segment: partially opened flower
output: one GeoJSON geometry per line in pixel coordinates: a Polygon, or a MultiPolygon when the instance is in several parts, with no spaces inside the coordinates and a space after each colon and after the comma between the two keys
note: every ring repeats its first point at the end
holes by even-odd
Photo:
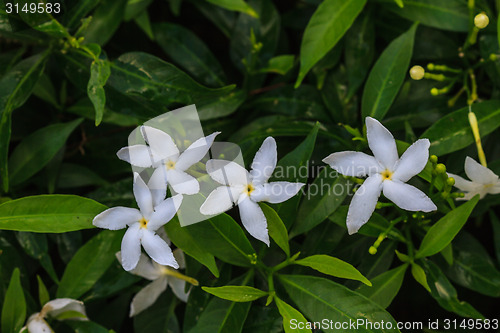
{"type": "Polygon", "coordinates": [[[219,214],[231,208],[234,203],[238,205],[241,219],[244,226],[251,235],[270,246],[266,217],[257,202],[264,201],[272,203],[281,203],[294,196],[305,183],[279,182],[267,183],[276,166],[277,160],[277,150],[274,138],[268,136],[255,156],[249,172],[237,163],[223,160],[209,160],[206,165],[208,174],[217,182],[224,185],[213,190],[200,208],[201,213],[207,215],[219,214]]]}
{"type": "Polygon", "coordinates": [[[470,200],[478,193],[482,199],[486,194],[496,194],[500,193],[500,181],[498,176],[493,171],[477,162],[473,159],[469,157],[466,157],[465,164],[465,173],[471,181],[469,181],[455,174],[448,173],[448,176],[454,178],[456,187],[464,192],[465,196],[462,198],[457,198],[457,200],[470,200]]]}
{"type": "MultiPolygon", "coordinates": [[[[131,270],[130,273],[137,275],[152,281],[152,282],[139,291],[134,297],[130,306],[130,317],[134,316],[141,312],[155,303],[159,296],[166,290],[169,285],[172,289],[172,291],[182,302],[187,302],[190,291],[185,292],[186,281],[196,286],[198,285],[198,281],[192,278],[186,276],[175,270],[163,265],[159,265],[142,254],[135,269],[131,270]]],[[[184,253],[179,249],[175,249],[173,254],[179,265],[179,269],[185,268],[184,253]]],[[[119,251],[116,256],[121,263],[121,253],[119,251]]]]}
{"type": "Polygon", "coordinates": [[[39,333],[44,333],[53,332],[52,328],[48,324],[45,319],[50,317],[59,320],[75,320],[86,321],[88,320],[83,302],[67,298],[59,298],[48,302],[43,306],[40,312],[34,314],[29,317],[25,327],[22,328],[20,332],[39,333]]]}
{"type": "Polygon", "coordinates": [[[198,162],[206,155],[212,144],[215,138],[221,132],[215,132],[208,136],[200,138],[190,145],[184,152],[180,153],[178,148],[169,134],[155,128],[147,126],[142,126],[141,128],[144,139],[148,145],[139,144],[122,148],[117,152],[117,156],[121,159],[137,167],[151,167],[155,168],[153,178],[163,180],[155,184],[155,189],[162,189],[168,183],[176,193],[183,194],[194,194],[198,193],[200,188],[197,180],[192,176],[185,172],[189,167],[198,162]]]}
{"type": "Polygon", "coordinates": [[[360,177],[369,176],[356,192],[350,204],[346,222],[349,234],[355,233],[368,221],[374,210],[381,192],[389,199],[402,209],[413,211],[420,211],[429,212],[437,209],[434,203],[421,191],[413,186],[406,184],[408,180],[422,171],[428,160],[430,143],[428,139],[421,139],[412,144],[399,159],[394,137],[379,121],[367,116],[366,121],[368,145],[375,156],[370,156],[362,152],[346,151],[331,154],[323,160],[339,173],[347,176],[360,177]]]}
{"type": "MultiPolygon", "coordinates": [[[[165,193],[153,193],[144,182],[138,173],[134,173],[134,181],[133,190],[139,209],[123,207],[117,207],[111,208],[101,213],[94,218],[93,223],[95,226],[111,230],[116,230],[128,227],[121,244],[122,262],[123,268],[128,271],[135,268],[139,260],[141,253],[141,243],[146,252],[153,260],[162,265],[167,265],[175,268],[179,267],[174,257],[170,248],[167,244],[160,236],[156,234],[156,230],[168,222],[173,218],[182,202],[182,195],[177,195],[164,201],[165,193]]],[[[154,182],[155,180],[152,176],[149,182],[154,182]]]]}

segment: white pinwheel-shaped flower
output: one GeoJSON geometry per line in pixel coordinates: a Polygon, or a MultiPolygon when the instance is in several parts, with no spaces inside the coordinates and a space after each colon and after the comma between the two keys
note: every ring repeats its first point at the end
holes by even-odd
{"type": "Polygon", "coordinates": [[[455,174],[448,173],[448,176],[454,178],[456,187],[465,193],[464,198],[457,198],[457,200],[470,200],[478,193],[482,199],[486,194],[496,194],[500,193],[500,181],[498,176],[493,171],[477,162],[473,159],[469,157],[466,157],[465,164],[465,173],[471,181],[469,181],[455,174]]]}
{"type": "Polygon", "coordinates": [[[323,160],[339,173],[347,176],[360,177],[368,176],[362,185],[356,192],[350,204],[346,222],[349,234],[355,233],[368,221],[374,210],[381,192],[390,200],[403,209],[410,211],[418,211],[429,212],[437,209],[434,203],[421,191],[413,186],[406,184],[408,180],[422,171],[428,160],[430,143],[428,139],[419,139],[409,147],[399,159],[394,137],[379,121],[367,116],[366,121],[368,145],[375,156],[370,156],[362,152],[346,151],[331,154],[323,160]]]}
{"type": "Polygon", "coordinates": [[[190,145],[184,152],[180,153],[178,148],[169,134],[155,128],[147,126],[141,126],[141,132],[148,145],[139,144],[122,148],[117,153],[118,157],[134,166],[141,167],[151,167],[156,168],[152,177],[163,180],[154,185],[160,188],[165,187],[168,182],[176,193],[183,194],[194,194],[198,193],[200,189],[198,181],[192,176],[185,172],[189,167],[198,162],[206,155],[212,144],[215,138],[221,132],[216,132],[206,137],[202,137],[190,145]]]}
{"type": "MultiPolygon", "coordinates": [[[[164,200],[165,196],[165,192],[157,191],[151,191],[139,175],[135,172],[134,179],[133,192],[138,205],[139,209],[123,207],[113,207],[97,215],[93,220],[93,224],[98,227],[113,230],[123,229],[128,226],[128,229],[125,234],[121,243],[122,265],[125,270],[129,271],[135,268],[139,260],[141,253],[141,243],[146,252],[153,260],[162,265],[167,265],[175,268],[179,267],[174,257],[170,248],[167,243],[155,232],[173,218],[182,202],[182,195],[177,195],[171,198],[164,200]]],[[[158,181],[153,174],[148,184],[158,181]]]]}
{"type": "Polygon", "coordinates": [[[200,208],[201,213],[207,215],[216,215],[230,209],[234,203],[238,205],[241,219],[244,226],[251,235],[270,246],[266,217],[257,202],[264,201],[272,203],[281,203],[294,196],[305,183],[279,182],[267,183],[277,164],[277,150],[274,138],[267,137],[255,156],[249,172],[237,163],[230,161],[212,159],[207,162],[207,173],[217,182],[224,185],[217,188],[210,193],[206,200],[200,208]]]}
{"type": "MultiPolygon", "coordinates": [[[[163,265],[159,265],[142,254],[135,269],[131,270],[130,273],[137,275],[152,281],[135,295],[131,303],[129,313],[130,317],[134,316],[138,314],[155,303],[159,296],[170,286],[173,292],[181,301],[186,302],[189,296],[190,291],[185,292],[185,286],[187,281],[194,285],[198,286],[198,281],[192,278],[186,276],[175,270],[163,265]]],[[[173,254],[179,265],[179,269],[185,269],[185,264],[184,255],[181,249],[175,249],[173,254]]],[[[116,256],[121,263],[121,254],[119,251],[116,256]]]]}
{"type": "Polygon", "coordinates": [[[44,333],[53,332],[52,328],[48,324],[45,320],[45,318],[49,317],[60,320],[75,320],[86,321],[88,320],[83,302],[67,298],[58,298],[60,299],[55,299],[48,302],[42,307],[41,311],[30,316],[27,321],[26,326],[23,327],[20,332],[39,333],[44,333]]]}

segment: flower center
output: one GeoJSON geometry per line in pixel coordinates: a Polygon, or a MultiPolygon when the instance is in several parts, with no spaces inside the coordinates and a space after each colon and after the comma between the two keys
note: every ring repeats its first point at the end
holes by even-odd
{"type": "Polygon", "coordinates": [[[195,279],[191,277],[185,275],[181,273],[176,270],[168,268],[163,266],[161,269],[162,274],[166,275],[167,276],[171,276],[181,280],[183,280],[195,286],[199,286],[199,282],[195,279]]]}
{"type": "Polygon", "coordinates": [[[169,162],[165,163],[165,166],[167,170],[171,170],[175,168],[175,162],[171,161],[167,161],[169,162]]]}
{"type": "Polygon", "coordinates": [[[384,180],[391,180],[393,173],[394,172],[392,172],[387,169],[385,169],[381,174],[384,182],[384,180]]]}
{"type": "Polygon", "coordinates": [[[248,184],[245,189],[245,193],[247,193],[247,195],[250,195],[255,189],[253,185],[252,184],[248,184]]]}
{"type": "Polygon", "coordinates": [[[147,221],[144,217],[143,218],[142,217],[140,221],[139,221],[141,229],[142,228],[147,228],[148,220],[147,221]]]}

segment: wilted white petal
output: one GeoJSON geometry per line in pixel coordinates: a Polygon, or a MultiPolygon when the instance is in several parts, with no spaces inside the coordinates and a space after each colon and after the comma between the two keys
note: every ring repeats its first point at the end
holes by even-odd
{"type": "Polygon", "coordinates": [[[141,131],[146,141],[149,145],[154,153],[155,154],[161,157],[161,159],[168,159],[176,162],[179,156],[179,151],[176,145],[173,141],[170,135],[158,129],[152,127],[146,126],[142,126],[141,131]]]}
{"type": "Polygon", "coordinates": [[[192,176],[182,171],[174,170],[176,169],[167,171],[167,177],[170,185],[176,193],[189,195],[198,193],[200,188],[197,180],[192,176]]]}
{"type": "Polygon", "coordinates": [[[244,188],[243,186],[235,187],[224,186],[220,186],[213,190],[206,199],[204,203],[200,206],[200,212],[205,215],[215,215],[220,214],[232,208],[234,202],[235,204],[244,188]]]}
{"type": "Polygon", "coordinates": [[[257,186],[254,191],[251,192],[250,196],[252,200],[256,202],[265,201],[272,203],[280,203],[285,201],[296,195],[298,192],[305,184],[301,183],[281,182],[273,182],[267,183],[261,186],[257,186]]]}
{"type": "Polygon", "coordinates": [[[133,191],[136,201],[143,216],[148,220],[153,211],[153,201],[151,193],[148,187],[142,179],[138,173],[134,173],[134,178],[133,191]]]}
{"type": "Polygon", "coordinates": [[[232,161],[212,159],[212,160],[207,161],[206,168],[209,175],[216,181],[221,184],[226,185],[232,186],[239,185],[244,185],[248,184],[249,180],[249,175],[248,171],[238,164],[232,161]]]}
{"type": "Polygon", "coordinates": [[[177,211],[181,205],[183,199],[183,195],[175,195],[175,196],[167,199],[155,207],[155,210],[150,219],[147,226],[147,230],[155,231],[162,226],[171,220],[175,215],[177,211]]]}
{"type": "Polygon", "coordinates": [[[383,169],[374,157],[361,152],[347,151],[341,152],[334,153],[323,159],[323,162],[328,164],[335,170],[341,174],[346,176],[361,177],[374,174],[375,173],[384,171],[383,169]]]}
{"type": "Polygon", "coordinates": [[[260,185],[268,181],[274,170],[276,166],[277,162],[277,148],[275,139],[271,137],[267,137],[264,141],[260,148],[257,152],[252,162],[250,174],[252,179],[252,183],[256,185],[260,185]]]}
{"type": "Polygon", "coordinates": [[[465,163],[465,172],[471,181],[483,184],[492,184],[498,182],[498,176],[489,169],[483,166],[477,162],[473,159],[467,156],[465,163]]]}
{"type": "Polygon", "coordinates": [[[259,205],[253,201],[248,197],[238,202],[241,220],[244,226],[249,233],[254,237],[269,246],[270,244],[267,226],[267,221],[263,212],[259,205]]]}
{"type": "Polygon", "coordinates": [[[41,313],[57,319],[61,319],[82,320],[88,320],[83,302],[76,300],[68,298],[58,298],[60,299],[55,299],[48,302],[42,307],[41,313]],[[70,316],[65,316],[65,312],[71,312],[70,316]],[[81,315],[75,315],[75,313],[79,313],[81,315]]]}
{"type": "Polygon", "coordinates": [[[142,218],[142,214],[137,209],[125,207],[114,207],[104,211],[96,216],[93,220],[93,224],[97,227],[112,230],[118,230],[137,222],[142,218]]]}
{"type": "Polygon", "coordinates": [[[124,236],[122,240],[121,246],[121,250],[122,266],[126,271],[130,271],[136,267],[140,257],[141,253],[141,242],[142,230],[139,223],[135,223],[129,227],[124,236]]]}
{"type": "Polygon", "coordinates": [[[447,173],[447,175],[455,180],[455,184],[453,185],[462,191],[468,191],[466,192],[472,191],[476,191],[478,188],[478,186],[482,186],[481,184],[477,184],[467,180],[455,174],[449,173],[447,173]]]}
{"type": "Polygon", "coordinates": [[[427,163],[429,156],[429,151],[430,143],[428,139],[419,139],[414,143],[404,152],[396,166],[392,178],[399,181],[405,182],[422,171],[427,163]]]}
{"type": "Polygon", "coordinates": [[[170,266],[176,269],[179,267],[174,257],[171,249],[161,237],[148,230],[144,230],[142,234],[142,244],[147,254],[156,262],[162,265],[170,266]]]}
{"type": "Polygon", "coordinates": [[[374,210],[381,192],[382,186],[382,176],[379,174],[374,174],[366,179],[362,185],[358,189],[355,193],[351,201],[348,211],[346,224],[348,229],[348,233],[351,234],[356,233],[370,218],[374,210]]]}
{"type": "Polygon", "coordinates": [[[185,259],[184,252],[179,248],[178,248],[173,251],[174,258],[176,259],[176,260],[179,266],[179,269],[184,269],[185,267],[185,259]]]}
{"type": "Polygon", "coordinates": [[[131,303],[129,316],[132,317],[138,314],[152,305],[153,305],[160,295],[166,290],[167,286],[167,280],[164,276],[157,279],[150,283],[138,292],[134,297],[131,303]]]}
{"type": "Polygon", "coordinates": [[[419,211],[428,212],[432,211],[437,210],[437,207],[427,195],[415,187],[411,185],[397,181],[386,180],[383,184],[383,192],[386,197],[393,202],[398,206],[403,209],[411,211],[419,211]]]}
{"type": "Polygon", "coordinates": [[[187,169],[194,164],[198,162],[206,155],[212,144],[215,138],[221,132],[215,132],[208,136],[200,138],[190,145],[185,151],[181,153],[177,162],[176,163],[176,169],[182,171],[187,169]]]}
{"type": "Polygon", "coordinates": [[[187,302],[189,295],[190,291],[186,292],[185,291],[186,281],[170,276],[168,279],[168,283],[172,289],[173,293],[175,294],[177,298],[184,302],[187,302]]]}
{"type": "Polygon", "coordinates": [[[370,148],[378,162],[384,167],[390,170],[394,170],[395,163],[398,161],[398,156],[396,143],[392,135],[380,122],[375,119],[370,117],[366,117],[367,137],[368,143],[370,148]]]}
{"type": "Polygon", "coordinates": [[[134,166],[141,167],[151,167],[154,161],[149,148],[145,145],[133,145],[120,149],[117,153],[118,158],[129,163],[134,166]]]}
{"type": "MultiPolygon", "coordinates": [[[[128,272],[140,276],[149,280],[154,280],[158,278],[162,275],[161,270],[157,269],[157,267],[153,265],[152,260],[141,252],[140,258],[137,264],[136,268],[128,272]]],[[[121,252],[116,252],[116,257],[121,264],[121,252]]]]}
{"type": "Polygon", "coordinates": [[[154,208],[164,200],[166,195],[167,181],[166,169],[162,165],[161,167],[156,168],[150,178],[147,185],[150,190],[152,196],[153,206],[154,208]]]}
{"type": "Polygon", "coordinates": [[[40,316],[37,315],[39,314],[35,314],[29,317],[27,324],[27,329],[29,333],[52,333],[54,332],[45,320],[40,316]]]}

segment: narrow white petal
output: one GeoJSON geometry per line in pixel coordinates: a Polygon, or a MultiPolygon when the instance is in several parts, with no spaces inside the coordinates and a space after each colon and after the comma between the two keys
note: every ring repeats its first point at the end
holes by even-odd
{"type": "Polygon", "coordinates": [[[150,191],[148,187],[138,173],[134,173],[134,178],[133,191],[136,201],[141,212],[143,216],[148,220],[153,211],[153,199],[150,191]]]}
{"type": "Polygon", "coordinates": [[[168,282],[168,283],[172,289],[173,293],[177,296],[177,298],[184,302],[187,302],[190,292],[190,290],[187,291],[189,292],[185,292],[186,281],[173,277],[169,277],[168,282]]]}
{"type": "Polygon", "coordinates": [[[166,290],[167,286],[167,281],[166,277],[162,277],[155,280],[146,286],[137,293],[134,297],[131,303],[130,308],[130,312],[129,316],[132,317],[138,314],[149,307],[154,304],[160,295],[166,290]]]}
{"type": "Polygon", "coordinates": [[[176,145],[172,139],[170,135],[158,129],[152,127],[146,126],[142,126],[141,130],[144,138],[151,148],[154,153],[159,156],[163,159],[169,159],[175,161],[177,161],[179,155],[179,151],[176,145]]]}
{"type": "Polygon", "coordinates": [[[104,211],[96,216],[93,221],[93,225],[97,227],[112,230],[117,230],[125,228],[126,226],[138,222],[142,218],[142,214],[137,209],[125,207],[114,207],[104,211]]]}
{"type": "Polygon", "coordinates": [[[72,317],[65,317],[65,319],[80,320],[86,320],[87,318],[83,302],[76,300],[68,298],[58,298],[48,302],[42,307],[41,314],[43,314],[56,318],[64,313],[69,311],[73,312],[77,312],[82,315],[76,315],[72,317]]]}
{"type": "Polygon", "coordinates": [[[466,157],[465,166],[465,172],[469,178],[474,182],[484,184],[495,184],[498,180],[498,176],[489,169],[483,166],[470,157],[466,157]]]}
{"type": "Polygon", "coordinates": [[[156,205],[155,210],[150,219],[147,225],[147,229],[151,231],[155,231],[168,222],[174,217],[177,211],[182,204],[183,196],[181,195],[176,195],[172,197],[165,200],[157,206],[156,205]]]}
{"type": "Polygon", "coordinates": [[[488,192],[488,193],[492,194],[496,194],[500,193],[500,183],[497,183],[496,185],[489,187],[488,192]]]}
{"type": "Polygon", "coordinates": [[[118,158],[129,163],[134,166],[141,167],[150,167],[155,163],[153,156],[152,156],[149,148],[145,145],[135,145],[131,146],[128,146],[120,149],[117,153],[118,158]]]}
{"type": "Polygon", "coordinates": [[[193,143],[183,152],[181,154],[176,164],[176,169],[183,171],[187,169],[194,164],[200,161],[207,153],[216,137],[221,132],[215,132],[208,136],[200,138],[193,143]]]}
{"type": "Polygon", "coordinates": [[[123,268],[127,271],[134,269],[137,265],[141,254],[141,242],[142,230],[139,223],[135,223],[129,227],[124,236],[122,240],[121,247],[121,260],[123,268]]]}
{"type": "Polygon", "coordinates": [[[367,137],[369,146],[378,162],[384,167],[390,170],[394,170],[395,163],[398,161],[398,156],[396,143],[392,135],[380,122],[375,119],[370,117],[366,117],[367,137]]]}
{"type": "Polygon", "coordinates": [[[29,320],[28,319],[27,328],[29,333],[52,333],[54,332],[48,324],[42,317],[36,316],[31,316],[29,320]]]}
{"type": "Polygon", "coordinates": [[[372,175],[372,174],[382,172],[383,169],[374,157],[361,152],[347,151],[341,152],[334,153],[323,159],[323,162],[330,165],[335,170],[341,174],[346,176],[361,177],[372,175]]]}
{"type": "Polygon", "coordinates": [[[150,190],[152,197],[153,207],[155,207],[159,204],[165,199],[167,186],[167,177],[166,170],[162,165],[155,169],[149,180],[147,185],[150,190]]]}
{"type": "Polygon", "coordinates": [[[374,174],[366,179],[362,185],[358,189],[355,193],[351,201],[348,211],[346,223],[349,235],[350,234],[356,233],[370,218],[374,210],[381,192],[382,186],[382,178],[380,174],[374,174]]]}
{"type": "Polygon", "coordinates": [[[162,265],[170,266],[176,269],[179,267],[174,257],[171,249],[161,237],[148,230],[144,230],[142,236],[142,244],[147,254],[156,262],[162,265]]]}
{"type": "Polygon", "coordinates": [[[388,199],[392,201],[401,208],[410,211],[419,211],[428,212],[437,210],[436,206],[428,196],[414,186],[397,181],[386,180],[383,184],[383,193],[388,199]]]}
{"type": "Polygon", "coordinates": [[[296,195],[298,192],[305,184],[301,183],[281,182],[272,182],[270,183],[265,183],[264,185],[258,186],[255,189],[250,195],[251,199],[256,202],[265,201],[272,203],[280,203],[285,201],[296,195]]]}
{"type": "Polygon", "coordinates": [[[240,165],[232,161],[212,159],[212,160],[207,161],[206,168],[209,175],[216,181],[221,184],[226,185],[232,186],[237,185],[244,185],[248,184],[249,180],[249,174],[247,170],[240,165]]]}
{"type": "Polygon", "coordinates": [[[396,165],[394,173],[391,179],[401,180],[399,181],[405,182],[414,176],[420,173],[424,168],[428,161],[429,155],[429,151],[430,143],[428,139],[419,139],[414,143],[405,151],[396,165]]]}
{"type": "MultiPolygon", "coordinates": [[[[154,280],[158,278],[162,275],[161,270],[154,266],[150,258],[145,255],[141,252],[140,258],[135,269],[128,271],[132,274],[140,276],[149,280],[154,280]]],[[[116,252],[116,257],[121,264],[121,252],[116,252]]]]}
{"type": "Polygon", "coordinates": [[[200,189],[198,181],[192,176],[182,171],[176,170],[169,170],[167,173],[169,184],[173,189],[177,193],[190,195],[198,193],[200,189]]]}
{"type": "Polygon", "coordinates": [[[179,248],[178,248],[173,251],[174,258],[176,259],[176,260],[179,266],[179,269],[183,269],[186,267],[185,260],[185,256],[183,251],[179,248]]]}
{"type": "Polygon", "coordinates": [[[465,179],[460,176],[451,173],[447,173],[448,177],[452,177],[455,181],[455,187],[462,191],[475,191],[478,187],[479,186],[483,186],[480,184],[474,183],[465,179]]]}
{"type": "Polygon", "coordinates": [[[252,181],[255,185],[259,185],[263,184],[268,181],[274,170],[276,166],[277,162],[277,147],[275,139],[271,137],[267,137],[264,141],[260,148],[257,152],[253,160],[250,173],[252,181]]]}
{"type": "Polygon", "coordinates": [[[244,226],[249,233],[255,238],[263,242],[269,246],[270,244],[267,226],[267,221],[263,212],[259,205],[248,197],[238,202],[238,205],[241,219],[244,226]]]}
{"type": "Polygon", "coordinates": [[[233,204],[237,202],[239,196],[243,190],[243,187],[237,187],[221,186],[213,190],[206,199],[204,203],[200,206],[200,212],[205,215],[215,215],[220,214],[232,208],[233,204]]]}

